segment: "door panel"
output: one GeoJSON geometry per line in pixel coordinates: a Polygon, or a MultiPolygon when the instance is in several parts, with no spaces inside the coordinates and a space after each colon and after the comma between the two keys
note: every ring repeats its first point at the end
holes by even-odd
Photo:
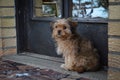
{"type": "MultiPolygon", "coordinates": [[[[29,30],[28,31],[28,38],[29,50],[36,53],[46,55],[53,56],[57,56],[57,54],[55,50],[54,40],[52,38],[51,33],[52,35],[50,28],[50,22],[43,22],[31,21],[29,30]]],[[[107,40],[108,36],[107,38],[107,24],[103,24],[91,23],[80,23],[79,21],[79,24],[77,28],[77,32],[84,37],[86,37],[92,41],[94,45],[98,50],[99,53],[101,57],[101,62],[104,64],[108,63],[107,62],[108,45],[107,40]]]]}
{"type": "Polygon", "coordinates": [[[51,33],[49,23],[47,22],[31,22],[30,25],[31,25],[28,31],[28,38],[29,50],[33,52],[35,52],[39,54],[42,54],[52,56],[57,56],[55,52],[55,47],[53,43],[53,41],[51,37],[51,33]]]}

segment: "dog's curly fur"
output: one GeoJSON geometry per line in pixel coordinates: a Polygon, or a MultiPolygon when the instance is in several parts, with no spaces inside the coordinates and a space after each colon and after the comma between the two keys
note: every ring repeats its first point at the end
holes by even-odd
{"type": "Polygon", "coordinates": [[[98,69],[99,63],[99,57],[96,49],[92,46],[91,41],[85,38],[83,38],[79,35],[76,32],[77,22],[74,22],[70,20],[64,19],[60,19],[58,20],[54,21],[56,22],[51,22],[52,32],[52,37],[55,39],[57,47],[57,54],[63,54],[63,56],[65,59],[65,64],[62,64],[61,67],[67,70],[70,70],[79,72],[90,71],[88,70],[92,71],[98,69]]]}

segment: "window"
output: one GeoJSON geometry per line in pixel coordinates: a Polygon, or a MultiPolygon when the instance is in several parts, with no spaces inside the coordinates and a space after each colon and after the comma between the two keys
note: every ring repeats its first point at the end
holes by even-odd
{"type": "Polygon", "coordinates": [[[72,17],[77,18],[108,18],[108,8],[107,10],[108,6],[108,2],[105,0],[72,0],[72,17]]]}
{"type": "Polygon", "coordinates": [[[33,4],[34,8],[33,6],[34,13],[33,16],[36,17],[57,17],[61,18],[62,14],[62,13],[61,9],[62,11],[61,7],[62,3],[61,0],[33,0],[34,2],[34,6],[33,4]]]}
{"type": "Polygon", "coordinates": [[[74,19],[78,19],[76,20],[83,19],[103,19],[103,20],[108,18],[108,0],[33,0],[34,5],[33,6],[33,17],[36,18],[55,18],[70,17],[74,19]]]}

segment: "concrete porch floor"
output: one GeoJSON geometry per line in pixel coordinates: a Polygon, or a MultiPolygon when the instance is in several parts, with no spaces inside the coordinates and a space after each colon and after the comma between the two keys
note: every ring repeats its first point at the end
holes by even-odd
{"type": "Polygon", "coordinates": [[[26,64],[32,66],[39,67],[41,69],[50,69],[66,74],[70,74],[72,78],[73,77],[74,79],[74,77],[78,78],[76,77],[83,77],[88,78],[92,80],[107,80],[107,71],[103,71],[103,70],[95,72],[88,72],[80,73],[80,74],[76,72],[71,71],[67,71],[63,69],[60,68],[60,66],[63,62],[63,59],[54,57],[44,56],[46,55],[42,55],[30,53],[25,52],[27,53],[16,54],[3,56],[3,60],[7,60],[14,61],[19,63],[26,64]]]}

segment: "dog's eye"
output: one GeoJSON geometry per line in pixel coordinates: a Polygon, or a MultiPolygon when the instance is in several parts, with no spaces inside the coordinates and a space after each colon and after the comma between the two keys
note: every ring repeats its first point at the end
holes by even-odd
{"type": "Polygon", "coordinates": [[[68,27],[64,26],[63,29],[66,29],[68,27]]]}
{"type": "Polygon", "coordinates": [[[57,26],[54,27],[57,28],[57,26]]]}

